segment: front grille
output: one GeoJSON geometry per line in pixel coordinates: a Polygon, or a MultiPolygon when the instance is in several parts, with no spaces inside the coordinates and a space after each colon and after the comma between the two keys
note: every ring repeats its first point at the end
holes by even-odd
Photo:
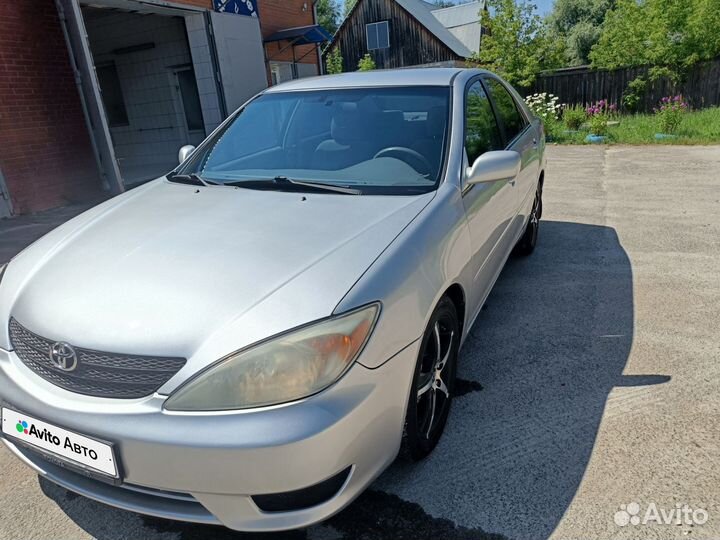
{"type": "Polygon", "coordinates": [[[74,347],[77,357],[77,367],[71,372],[62,370],[50,360],[50,351],[55,342],[39,336],[28,330],[11,317],[9,326],[11,343],[19,359],[30,369],[38,375],[56,385],[72,392],[99,397],[132,399],[148,396],[157,390],[185,365],[186,360],[181,358],[141,356],[102,352],[74,347]]]}

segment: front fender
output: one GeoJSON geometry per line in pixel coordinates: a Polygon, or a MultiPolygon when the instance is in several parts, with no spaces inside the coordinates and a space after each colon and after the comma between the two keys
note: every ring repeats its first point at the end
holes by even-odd
{"type": "Polygon", "coordinates": [[[422,335],[435,306],[448,287],[459,280],[467,267],[471,252],[471,245],[460,191],[455,185],[446,182],[442,184],[433,200],[403,231],[363,275],[336,307],[335,313],[340,313],[369,302],[380,300],[382,304],[382,311],[375,330],[358,361],[367,368],[376,368],[422,335]]]}

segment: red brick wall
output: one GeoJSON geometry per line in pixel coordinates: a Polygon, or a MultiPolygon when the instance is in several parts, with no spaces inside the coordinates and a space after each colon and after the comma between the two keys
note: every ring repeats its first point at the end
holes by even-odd
{"type": "Polygon", "coordinates": [[[0,167],[5,177],[15,213],[29,213],[95,197],[100,192],[100,181],[70,64],[66,45],[53,0],[1,0],[0,5],[0,167]]]}
{"type": "MultiPolygon", "coordinates": [[[[258,10],[263,38],[284,29],[315,24],[313,9],[313,0],[258,0],[258,10]],[[307,10],[303,11],[303,6],[307,4],[307,10]]],[[[279,42],[266,44],[266,55],[269,60],[289,62],[293,60],[291,46],[284,51],[281,50],[289,45],[288,41],[279,42]]],[[[315,45],[297,46],[295,53],[298,59],[305,55],[307,55],[299,62],[318,65],[318,60],[315,45]]]]}

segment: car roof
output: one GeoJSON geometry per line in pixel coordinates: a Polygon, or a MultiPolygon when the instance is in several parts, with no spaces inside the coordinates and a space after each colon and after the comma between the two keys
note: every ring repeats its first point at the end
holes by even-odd
{"type": "Polygon", "coordinates": [[[355,72],[299,79],[283,83],[269,88],[264,92],[271,93],[304,90],[339,88],[397,86],[449,86],[456,75],[465,70],[461,68],[409,68],[405,69],[376,70],[364,72],[355,72]]]}

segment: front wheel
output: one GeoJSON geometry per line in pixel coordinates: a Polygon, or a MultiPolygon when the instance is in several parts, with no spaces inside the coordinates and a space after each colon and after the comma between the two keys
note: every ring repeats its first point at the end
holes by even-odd
{"type": "Polygon", "coordinates": [[[515,253],[522,256],[527,256],[533,253],[536,245],[539,231],[540,217],[542,213],[542,195],[541,186],[538,185],[533,203],[533,206],[524,232],[515,247],[515,253]]]}
{"type": "Polygon", "coordinates": [[[422,340],[407,408],[406,418],[401,449],[401,455],[416,461],[426,457],[434,448],[442,435],[448,417],[453,394],[459,343],[460,339],[458,314],[454,303],[447,297],[443,297],[434,311],[422,340]]]}

